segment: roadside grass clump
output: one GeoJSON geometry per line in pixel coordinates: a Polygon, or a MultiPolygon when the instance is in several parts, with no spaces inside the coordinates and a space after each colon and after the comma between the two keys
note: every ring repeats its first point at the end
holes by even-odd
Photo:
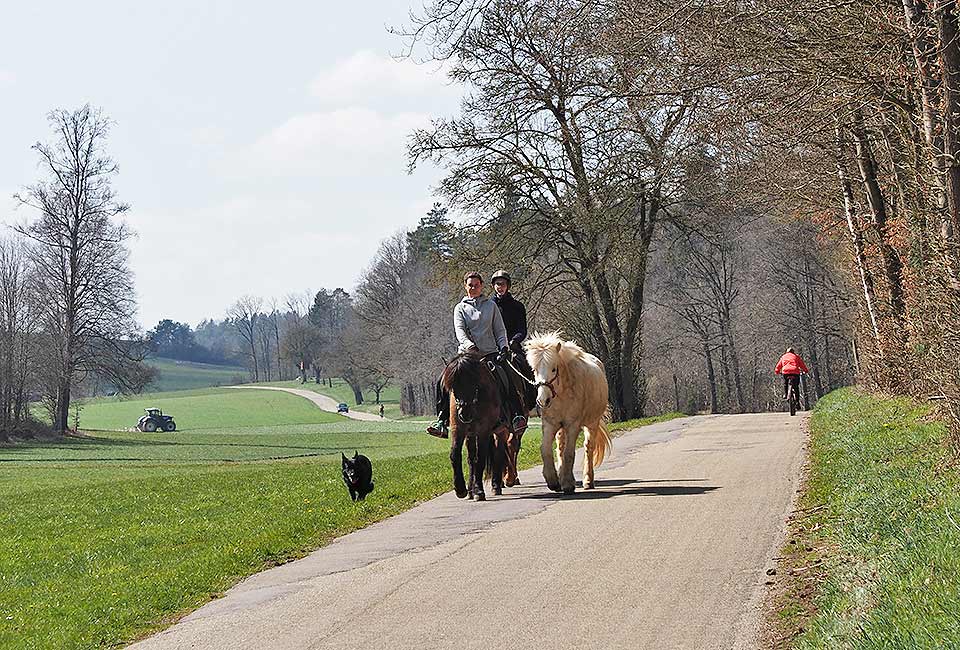
{"type": "Polygon", "coordinates": [[[811,464],[807,486],[794,521],[786,554],[794,566],[790,596],[781,604],[779,615],[782,622],[804,629],[792,642],[795,648],[960,648],[960,477],[946,427],[930,419],[928,409],[905,398],[877,398],[850,388],[833,392],[818,403],[811,421],[811,464]],[[812,617],[804,622],[805,613],[813,610],[812,617]]]}

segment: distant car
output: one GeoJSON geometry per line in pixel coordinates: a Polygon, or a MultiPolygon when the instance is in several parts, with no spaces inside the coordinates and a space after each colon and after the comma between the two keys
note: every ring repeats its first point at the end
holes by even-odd
{"type": "Polygon", "coordinates": [[[348,403],[339,403],[337,407],[337,412],[340,413],[347,413],[349,412],[349,408],[347,404],[348,403]]]}
{"type": "Polygon", "coordinates": [[[163,414],[161,410],[157,408],[149,408],[145,410],[145,415],[140,418],[137,424],[137,429],[142,432],[154,433],[158,430],[168,432],[172,432],[176,430],[176,425],[172,416],[163,414]]]}

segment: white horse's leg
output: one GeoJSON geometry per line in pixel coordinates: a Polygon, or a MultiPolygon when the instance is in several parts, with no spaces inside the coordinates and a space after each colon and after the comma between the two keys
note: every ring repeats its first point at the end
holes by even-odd
{"type": "Polygon", "coordinates": [[[542,427],[541,454],[543,465],[543,475],[549,489],[556,491],[560,491],[560,480],[557,473],[554,458],[554,442],[559,426],[555,423],[543,418],[542,427]]]}
{"type": "Polygon", "coordinates": [[[593,428],[587,427],[584,434],[585,438],[584,447],[583,476],[583,489],[592,489],[594,486],[594,474],[593,453],[596,442],[592,434],[593,428]]]}
{"type": "Polygon", "coordinates": [[[574,468],[576,447],[576,440],[582,426],[579,422],[575,422],[568,426],[564,426],[565,443],[562,450],[560,474],[560,486],[564,494],[572,494],[575,490],[574,468]]]}

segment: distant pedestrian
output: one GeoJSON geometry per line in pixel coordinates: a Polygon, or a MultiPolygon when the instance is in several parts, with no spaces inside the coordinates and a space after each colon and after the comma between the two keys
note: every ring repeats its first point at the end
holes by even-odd
{"type": "Polygon", "coordinates": [[[384,416],[384,405],[381,403],[379,407],[379,415],[382,419],[384,416]]]}

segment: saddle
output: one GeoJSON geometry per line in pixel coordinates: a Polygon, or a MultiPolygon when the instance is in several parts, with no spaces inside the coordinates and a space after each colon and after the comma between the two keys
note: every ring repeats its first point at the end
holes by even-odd
{"type": "Polygon", "coordinates": [[[518,392],[516,384],[511,380],[507,371],[499,361],[499,352],[484,355],[483,360],[494,377],[500,390],[501,402],[501,425],[512,432],[512,424],[513,416],[522,414],[512,414],[510,411],[510,405],[518,396],[523,404],[523,395],[518,392]]]}

